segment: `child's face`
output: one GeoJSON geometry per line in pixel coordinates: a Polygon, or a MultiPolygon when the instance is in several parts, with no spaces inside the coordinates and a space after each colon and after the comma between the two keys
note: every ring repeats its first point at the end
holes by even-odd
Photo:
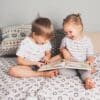
{"type": "Polygon", "coordinates": [[[71,24],[65,24],[64,27],[64,31],[67,37],[71,39],[78,39],[76,38],[80,37],[80,34],[81,30],[80,32],[81,28],[80,30],[81,27],[77,25],[71,24]]]}
{"type": "Polygon", "coordinates": [[[37,44],[45,44],[48,40],[48,39],[42,36],[34,36],[34,39],[37,44]]]}

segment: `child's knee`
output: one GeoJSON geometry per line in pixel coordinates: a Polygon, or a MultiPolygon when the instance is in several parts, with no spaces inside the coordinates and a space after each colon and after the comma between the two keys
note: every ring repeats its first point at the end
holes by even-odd
{"type": "Polygon", "coordinates": [[[8,70],[8,74],[12,76],[15,76],[16,72],[16,67],[12,67],[8,70]]]}
{"type": "Polygon", "coordinates": [[[83,81],[87,79],[87,78],[91,78],[91,72],[89,71],[83,71],[85,72],[81,74],[81,77],[83,81]]]}

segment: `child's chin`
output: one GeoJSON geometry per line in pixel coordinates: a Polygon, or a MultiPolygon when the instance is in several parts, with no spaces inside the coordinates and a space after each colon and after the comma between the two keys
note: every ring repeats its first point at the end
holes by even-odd
{"type": "Polygon", "coordinates": [[[68,36],[68,38],[73,39],[75,38],[72,36],[68,36]]]}

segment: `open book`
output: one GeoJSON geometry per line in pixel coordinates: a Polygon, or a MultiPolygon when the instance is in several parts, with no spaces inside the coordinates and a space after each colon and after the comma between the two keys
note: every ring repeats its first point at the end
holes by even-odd
{"type": "Polygon", "coordinates": [[[61,69],[65,68],[74,69],[89,70],[91,70],[91,68],[93,67],[88,64],[84,62],[73,62],[75,61],[71,62],[73,61],[69,61],[62,59],[60,60],[59,60],[55,62],[50,63],[46,65],[44,65],[41,67],[40,67],[38,71],[44,71],[56,69],[61,69]]]}

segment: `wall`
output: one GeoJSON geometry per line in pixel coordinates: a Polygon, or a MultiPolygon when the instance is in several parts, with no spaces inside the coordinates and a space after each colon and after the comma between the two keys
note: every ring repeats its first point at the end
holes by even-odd
{"type": "Polygon", "coordinates": [[[67,15],[71,13],[81,13],[82,18],[84,23],[85,31],[94,32],[100,32],[100,11],[99,13],[100,5],[100,0],[0,0],[0,26],[4,26],[14,24],[24,24],[31,23],[34,18],[36,18],[38,13],[40,13],[41,16],[45,16],[50,18],[51,19],[53,23],[56,28],[61,28],[62,26],[62,21],[66,16],[67,15]]]}

